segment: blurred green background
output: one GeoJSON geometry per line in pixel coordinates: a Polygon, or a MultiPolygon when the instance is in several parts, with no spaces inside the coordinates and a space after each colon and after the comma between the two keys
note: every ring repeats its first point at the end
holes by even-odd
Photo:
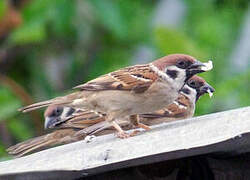
{"type": "Polygon", "coordinates": [[[85,82],[100,75],[128,65],[146,63],[165,55],[173,53],[184,53],[189,54],[204,62],[210,59],[215,63],[213,71],[201,75],[216,89],[215,96],[211,99],[207,96],[202,97],[197,104],[196,115],[200,115],[250,105],[250,17],[250,6],[247,0],[122,0],[0,0],[0,160],[8,158],[5,148],[16,143],[43,133],[43,110],[25,114],[17,113],[17,108],[30,103],[51,98],[68,92],[72,87],[85,82]]]}

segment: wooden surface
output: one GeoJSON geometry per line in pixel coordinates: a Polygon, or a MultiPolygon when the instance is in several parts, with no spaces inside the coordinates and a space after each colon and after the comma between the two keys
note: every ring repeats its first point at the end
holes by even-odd
{"type": "Polygon", "coordinates": [[[91,175],[122,168],[158,162],[214,152],[235,153],[241,153],[250,151],[250,107],[243,108],[227,111],[169,123],[159,125],[154,127],[151,131],[143,132],[139,135],[128,139],[119,139],[114,137],[114,135],[107,135],[95,138],[89,143],[82,141],[49,149],[24,157],[4,162],[0,162],[0,179],[9,177],[5,175],[13,174],[13,178],[17,173],[19,179],[26,179],[32,177],[36,179],[47,177],[59,178],[63,176],[65,179],[69,179],[91,175]]]}

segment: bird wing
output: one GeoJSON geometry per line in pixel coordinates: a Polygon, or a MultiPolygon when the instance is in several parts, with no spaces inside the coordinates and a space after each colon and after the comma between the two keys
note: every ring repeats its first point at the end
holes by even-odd
{"type": "Polygon", "coordinates": [[[86,83],[82,85],[76,86],[75,88],[82,90],[90,91],[111,90],[123,90],[132,91],[136,93],[141,93],[147,90],[152,84],[154,82],[157,80],[157,75],[151,70],[150,66],[146,64],[147,65],[138,65],[124,68],[110,73],[99,77],[86,83]]]}
{"type": "MultiPolygon", "coordinates": [[[[110,73],[99,77],[84,84],[74,87],[74,89],[79,89],[82,91],[93,91],[114,90],[122,90],[131,91],[135,93],[142,93],[146,91],[158,78],[157,74],[152,70],[148,64],[144,65],[139,65],[127,67],[110,73]]],[[[72,103],[76,99],[81,98],[81,93],[77,92],[70,94],[66,96],[58,97],[50,100],[37,103],[29,105],[25,107],[19,109],[19,111],[28,112],[39,108],[44,107],[51,105],[66,105],[72,103]]]]}
{"type": "Polygon", "coordinates": [[[105,114],[90,110],[81,110],[79,109],[67,117],[63,118],[59,121],[55,122],[56,123],[52,125],[52,127],[59,128],[78,128],[82,129],[90,126],[99,122],[104,121],[105,121],[105,114]]]}
{"type": "Polygon", "coordinates": [[[143,118],[153,119],[160,118],[182,118],[183,116],[183,120],[185,118],[189,111],[189,101],[187,97],[183,95],[180,94],[178,98],[171,104],[167,106],[167,107],[152,113],[145,114],[141,114],[140,117],[143,118]]]}

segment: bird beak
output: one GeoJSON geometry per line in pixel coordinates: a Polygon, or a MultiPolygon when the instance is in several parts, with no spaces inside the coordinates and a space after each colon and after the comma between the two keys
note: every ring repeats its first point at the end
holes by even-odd
{"type": "Polygon", "coordinates": [[[207,63],[203,63],[197,60],[194,63],[188,67],[187,72],[187,77],[186,81],[187,80],[194,75],[198,73],[205,72],[205,71],[209,71],[213,68],[213,64],[212,61],[208,61],[207,63]]]}
{"type": "Polygon", "coordinates": [[[196,100],[197,102],[200,97],[201,96],[206,93],[208,93],[211,99],[211,96],[212,98],[214,91],[215,93],[215,89],[207,83],[206,82],[204,86],[203,84],[203,86],[198,89],[200,90],[197,90],[196,100]]]}
{"type": "Polygon", "coordinates": [[[209,89],[208,88],[207,93],[208,93],[210,98],[213,96],[213,92],[209,89]]]}
{"type": "Polygon", "coordinates": [[[46,117],[45,120],[44,125],[44,129],[49,129],[55,127],[55,124],[57,124],[58,120],[59,122],[58,117],[46,117]]]}
{"type": "Polygon", "coordinates": [[[214,92],[215,92],[215,89],[213,87],[206,83],[204,86],[202,86],[200,91],[201,95],[206,94],[204,93],[208,93],[210,98],[212,97],[214,92]]]}

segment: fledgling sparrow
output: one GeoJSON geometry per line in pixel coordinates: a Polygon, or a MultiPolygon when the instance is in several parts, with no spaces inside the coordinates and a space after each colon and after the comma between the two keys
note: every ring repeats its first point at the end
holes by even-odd
{"type": "MultiPolygon", "coordinates": [[[[174,54],[163,57],[148,64],[131,66],[115,71],[99,77],[84,84],[80,85],[74,88],[81,90],[80,91],[64,96],[55,98],[50,100],[33,104],[20,109],[20,111],[26,112],[43,107],[51,105],[65,106],[69,107],[85,109],[89,109],[106,114],[106,121],[118,131],[118,137],[123,138],[129,137],[129,134],[125,133],[116,122],[117,119],[120,119],[131,115],[135,117],[136,114],[140,114],[152,112],[165,107],[167,105],[172,103],[178,96],[179,90],[184,86],[185,82],[195,74],[211,70],[212,68],[212,62],[206,63],[202,63],[191,56],[182,54],[174,54]]],[[[138,119],[136,121],[138,126],[148,130],[150,128],[140,123],[138,119]]]]}

